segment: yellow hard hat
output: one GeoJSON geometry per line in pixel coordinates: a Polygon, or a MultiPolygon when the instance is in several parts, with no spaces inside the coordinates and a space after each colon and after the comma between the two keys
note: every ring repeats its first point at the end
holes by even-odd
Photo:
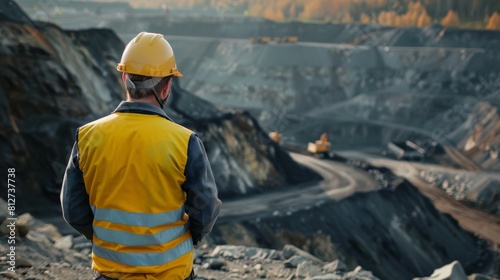
{"type": "Polygon", "coordinates": [[[164,77],[174,75],[172,76],[182,77],[182,74],[178,71],[175,60],[175,56],[172,48],[170,45],[161,34],[142,32],[129,42],[124,51],[120,62],[117,67],[118,71],[131,74],[154,77],[164,77]]]}

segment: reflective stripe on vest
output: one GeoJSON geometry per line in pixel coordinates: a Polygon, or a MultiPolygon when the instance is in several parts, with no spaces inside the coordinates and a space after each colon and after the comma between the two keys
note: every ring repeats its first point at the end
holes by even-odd
{"type": "Polygon", "coordinates": [[[116,243],[129,246],[142,246],[159,245],[170,242],[174,240],[183,236],[188,228],[187,224],[171,228],[161,231],[155,234],[137,234],[107,229],[98,226],[94,226],[94,232],[100,240],[112,243],[116,243]]]}
{"type": "Polygon", "coordinates": [[[95,244],[93,246],[93,253],[100,257],[131,266],[142,266],[161,265],[172,261],[188,253],[192,250],[193,244],[190,238],[175,247],[168,250],[164,252],[158,253],[131,253],[117,252],[107,249],[101,247],[95,244]]]}
{"type": "Polygon", "coordinates": [[[98,220],[105,221],[118,224],[122,224],[132,226],[140,226],[153,227],[162,225],[170,223],[174,223],[182,219],[185,212],[183,208],[177,210],[169,211],[161,213],[154,214],[129,212],[112,209],[108,209],[96,208],[95,206],[91,206],[94,213],[94,220],[98,220]]]}

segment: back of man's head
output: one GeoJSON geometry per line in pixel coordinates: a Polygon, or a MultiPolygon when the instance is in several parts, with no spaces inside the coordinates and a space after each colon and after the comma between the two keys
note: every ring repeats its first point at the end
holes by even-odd
{"type": "Polygon", "coordinates": [[[162,77],[151,77],[132,74],[126,74],[125,79],[125,83],[127,90],[128,96],[133,99],[142,99],[149,96],[159,96],[170,80],[171,80],[172,76],[162,77]]]}

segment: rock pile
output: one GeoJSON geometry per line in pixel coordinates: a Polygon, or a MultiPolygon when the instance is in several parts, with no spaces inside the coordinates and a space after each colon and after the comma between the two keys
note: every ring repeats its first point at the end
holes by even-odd
{"type": "MultiPolygon", "coordinates": [[[[49,279],[91,279],[91,273],[90,269],[91,259],[91,243],[81,236],[75,237],[69,235],[63,237],[54,225],[45,223],[36,219],[28,213],[18,216],[16,221],[15,244],[8,244],[3,241],[0,245],[0,274],[2,279],[21,279],[26,280],[49,279]],[[7,255],[13,251],[15,252],[15,258],[11,258],[7,255]],[[12,250],[12,245],[15,250],[12,250]]],[[[7,233],[3,231],[7,222],[4,215],[2,215],[1,238],[4,239],[7,233]]]]}
{"type": "MultiPolygon", "coordinates": [[[[204,244],[195,250],[194,268],[197,275],[196,280],[267,279],[284,279],[289,280],[296,279],[319,280],[379,280],[372,272],[364,270],[360,265],[351,270],[342,260],[338,259],[332,262],[326,262],[292,245],[286,245],[280,250],[241,246],[227,245],[211,246],[204,244]]],[[[91,243],[81,236],[67,235],[63,236],[55,226],[41,221],[27,213],[17,217],[15,235],[15,263],[12,267],[7,255],[11,249],[7,242],[0,242],[0,278],[5,279],[34,280],[49,279],[54,280],[59,279],[86,280],[91,279],[91,243]]],[[[479,274],[474,274],[467,277],[459,261],[455,261],[450,264],[434,271],[430,277],[422,278],[417,278],[413,280],[494,280],[495,278],[479,274]]],[[[3,241],[10,234],[6,230],[8,221],[5,207],[1,207],[0,216],[2,223],[0,227],[0,237],[3,241]]],[[[0,198],[0,206],[4,206],[5,202],[0,198]]]]}
{"type": "Polygon", "coordinates": [[[496,278],[480,274],[474,274],[467,276],[460,262],[454,261],[449,264],[435,270],[430,277],[419,278],[415,278],[412,280],[495,280],[496,278]]]}
{"type": "MultiPolygon", "coordinates": [[[[296,279],[360,279],[373,280],[377,279],[373,274],[358,267],[349,273],[345,264],[338,260],[331,263],[327,263],[292,245],[287,245],[281,250],[277,250],[226,245],[210,247],[205,244],[195,250],[195,269],[198,279],[296,279]]],[[[54,225],[42,222],[27,213],[18,217],[16,223],[15,264],[12,269],[7,258],[10,249],[6,242],[0,243],[0,277],[4,279],[20,279],[27,280],[50,279],[91,279],[91,243],[80,236],[75,237],[71,235],[63,236],[54,225]]],[[[0,213],[2,222],[2,230],[6,227],[6,213],[0,213]]],[[[5,239],[7,232],[1,231],[1,238],[5,239]]]]}
{"type": "Polygon", "coordinates": [[[228,245],[221,245],[214,248],[202,247],[197,251],[197,257],[195,261],[195,270],[197,271],[199,279],[285,279],[338,280],[359,279],[374,280],[379,279],[370,272],[364,270],[359,266],[350,273],[343,261],[337,260],[331,263],[327,263],[292,245],[285,245],[282,250],[277,250],[228,245]]]}
{"type": "Polygon", "coordinates": [[[494,173],[478,173],[455,171],[421,170],[418,175],[428,183],[433,184],[444,190],[444,191],[455,199],[463,202],[476,208],[497,216],[500,216],[500,200],[498,199],[500,196],[500,180],[496,177],[494,173]]]}

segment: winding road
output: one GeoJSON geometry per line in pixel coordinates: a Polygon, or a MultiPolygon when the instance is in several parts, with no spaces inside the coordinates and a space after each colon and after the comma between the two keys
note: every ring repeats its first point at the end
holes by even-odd
{"type": "MultiPolygon", "coordinates": [[[[292,153],[293,159],[320,174],[323,180],[269,193],[247,196],[243,199],[225,200],[219,219],[219,223],[256,219],[272,216],[290,215],[295,212],[325,203],[329,199],[340,200],[358,192],[367,192],[377,190],[381,188],[370,175],[363,171],[339,162],[318,159],[313,157],[300,154],[292,153]]],[[[426,196],[430,199],[439,211],[449,214],[458,221],[461,227],[496,245],[500,245],[500,217],[470,207],[456,200],[435,185],[422,180],[418,174],[420,170],[430,170],[446,172],[461,172],[473,174],[477,174],[477,171],[464,171],[432,164],[399,161],[354,151],[340,153],[345,157],[364,161],[374,166],[389,168],[397,175],[406,179],[416,187],[426,196]]],[[[479,172],[483,175],[500,180],[500,175],[495,172],[479,172]]]]}
{"type": "Polygon", "coordinates": [[[247,196],[243,199],[225,200],[219,218],[219,222],[224,222],[244,220],[260,218],[275,215],[289,215],[294,212],[324,203],[328,199],[340,200],[357,192],[366,192],[376,190],[380,188],[376,181],[365,172],[338,162],[321,160],[313,157],[293,153],[291,157],[303,165],[319,173],[323,178],[323,180],[309,184],[305,184],[294,187],[286,191],[282,190],[269,193],[247,196]]]}

